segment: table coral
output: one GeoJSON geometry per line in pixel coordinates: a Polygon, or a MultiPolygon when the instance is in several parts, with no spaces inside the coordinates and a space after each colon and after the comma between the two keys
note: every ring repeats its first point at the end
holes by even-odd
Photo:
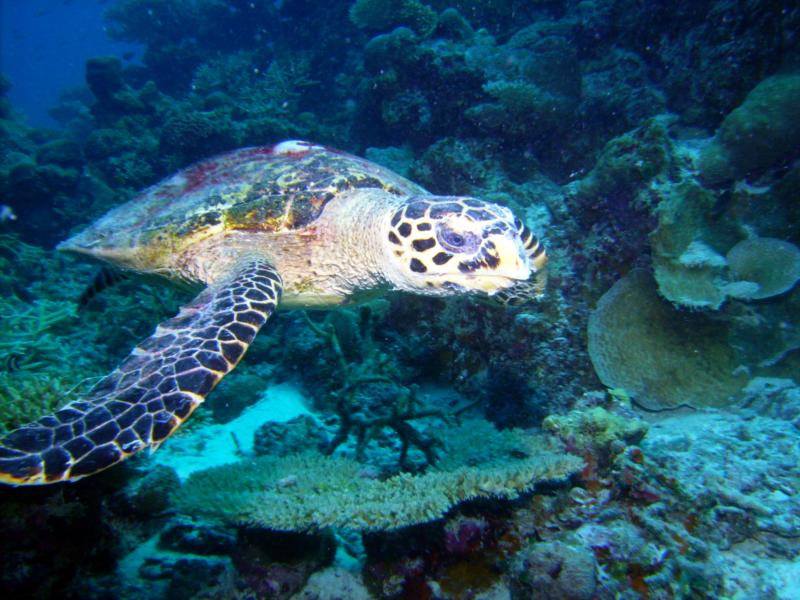
{"type": "Polygon", "coordinates": [[[540,482],[562,480],[581,468],[582,461],[576,457],[565,454],[550,440],[515,430],[496,431],[488,422],[474,420],[440,432],[444,448],[442,459],[422,475],[401,474],[385,480],[368,478],[362,464],[352,460],[307,453],[284,458],[262,457],[193,473],[178,493],[177,501],[182,511],[192,514],[210,514],[236,524],[294,531],[323,528],[331,526],[361,530],[389,530],[438,519],[457,503],[473,498],[515,498],[540,482]]]}

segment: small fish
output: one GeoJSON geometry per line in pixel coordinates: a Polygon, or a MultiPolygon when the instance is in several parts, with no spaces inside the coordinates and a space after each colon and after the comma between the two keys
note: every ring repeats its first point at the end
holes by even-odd
{"type": "Polygon", "coordinates": [[[8,222],[17,220],[17,216],[14,211],[13,208],[5,204],[0,204],[0,224],[8,222]]]}

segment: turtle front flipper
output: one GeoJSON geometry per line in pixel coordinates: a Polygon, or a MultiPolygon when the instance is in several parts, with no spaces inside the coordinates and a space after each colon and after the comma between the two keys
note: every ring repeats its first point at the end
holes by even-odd
{"type": "Polygon", "coordinates": [[[254,260],[241,265],[236,274],[224,283],[209,287],[175,317],[159,325],[153,335],[142,343],[110,374],[101,380],[85,398],[72,402],[57,412],[15,430],[0,438],[0,482],[15,485],[46,484],[67,480],[75,480],[108,468],[147,447],[155,448],[177,429],[221,379],[235,367],[258,332],[276,308],[282,291],[282,280],[272,266],[263,261],[254,260]]]}

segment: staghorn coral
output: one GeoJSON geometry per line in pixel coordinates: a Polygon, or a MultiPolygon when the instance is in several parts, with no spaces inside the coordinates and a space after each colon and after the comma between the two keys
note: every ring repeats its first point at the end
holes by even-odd
{"type": "Polygon", "coordinates": [[[392,430],[400,441],[399,466],[403,469],[411,469],[408,459],[409,450],[414,446],[423,453],[428,464],[436,462],[437,440],[422,433],[413,427],[409,422],[426,417],[437,417],[445,421],[452,420],[471,405],[446,412],[438,409],[425,409],[418,394],[418,386],[404,386],[396,380],[398,373],[387,356],[378,350],[372,337],[373,318],[370,306],[363,306],[359,312],[358,332],[354,331],[353,323],[346,313],[329,313],[323,326],[316,325],[305,313],[307,324],[316,335],[325,340],[333,352],[342,383],[341,388],[329,392],[333,410],[339,418],[339,428],[324,452],[330,455],[352,435],[356,437],[356,459],[363,460],[367,445],[386,428],[392,430]],[[344,346],[349,352],[343,350],[343,340],[349,342],[344,346]],[[348,354],[353,358],[358,360],[348,360],[348,354]]]}
{"type": "Polygon", "coordinates": [[[12,362],[16,368],[35,368],[45,356],[57,354],[58,348],[50,332],[60,324],[76,316],[77,305],[73,303],[66,303],[48,300],[36,300],[31,306],[11,299],[5,299],[0,306],[0,322],[3,326],[0,330],[0,363],[7,365],[12,362]]]}
{"type": "Polygon", "coordinates": [[[74,383],[67,377],[58,378],[54,375],[40,372],[22,371],[16,370],[12,372],[0,370],[0,431],[8,431],[34,421],[46,414],[51,414],[73,397],[74,383]]]}
{"type": "Polygon", "coordinates": [[[590,358],[600,380],[610,388],[624,388],[635,398],[638,404],[651,409],[673,408],[685,404],[696,407],[726,406],[734,400],[747,380],[743,374],[736,374],[738,363],[734,350],[727,343],[727,328],[703,314],[678,311],[658,296],[651,276],[644,270],[636,269],[619,281],[600,299],[588,322],[588,346],[590,358]]]}
{"type": "Polygon", "coordinates": [[[177,504],[183,512],[190,514],[208,514],[236,524],[292,531],[337,527],[361,530],[389,530],[438,519],[459,502],[475,498],[515,498],[540,482],[564,479],[581,468],[582,461],[561,451],[550,438],[530,435],[519,430],[497,431],[489,422],[474,420],[441,432],[444,451],[440,461],[423,475],[400,474],[382,481],[366,478],[362,464],[355,461],[309,453],[283,458],[263,457],[205,470],[192,475],[176,495],[177,504]]]}

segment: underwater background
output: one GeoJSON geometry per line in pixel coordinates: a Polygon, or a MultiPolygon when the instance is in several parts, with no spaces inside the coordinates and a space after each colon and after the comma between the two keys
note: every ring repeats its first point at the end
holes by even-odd
{"type": "Polygon", "coordinates": [[[194,162],[239,147],[305,139],[366,157],[439,194],[473,196],[508,206],[543,240],[549,256],[547,293],[539,302],[509,310],[473,300],[394,295],[346,310],[281,312],[270,320],[239,366],[162,448],[76,483],[0,489],[0,590],[4,598],[133,599],[189,598],[412,599],[800,598],[800,143],[800,5],[772,0],[551,0],[108,0],[2,1],[0,101],[0,433],[28,423],[79,397],[194,294],[153,279],[130,278],[81,301],[99,267],[53,250],[54,246],[149,185],[194,162]]]}

